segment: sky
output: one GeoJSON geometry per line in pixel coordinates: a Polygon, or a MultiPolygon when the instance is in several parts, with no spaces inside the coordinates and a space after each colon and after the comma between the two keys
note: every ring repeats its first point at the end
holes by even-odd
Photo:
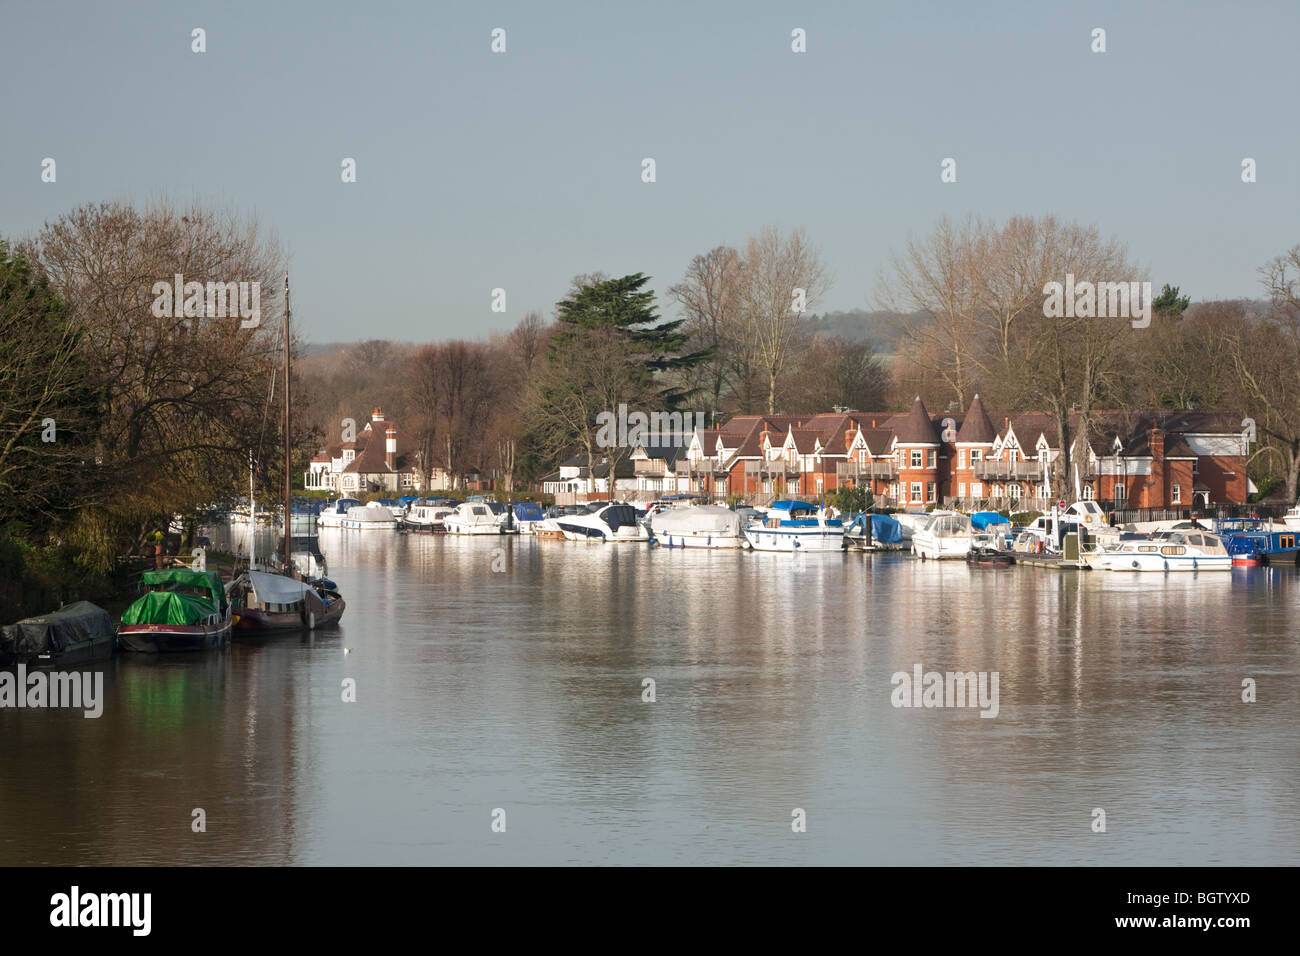
{"type": "Polygon", "coordinates": [[[562,2],[21,2],[0,0],[0,58],[8,83],[0,105],[0,236],[25,237],[82,203],[108,200],[202,202],[255,215],[275,232],[291,260],[295,323],[308,342],[476,337],[514,326],[529,309],[550,317],[575,274],[647,272],[667,317],[677,310],[664,296],[694,256],[723,243],[737,245],[766,225],[804,228],[829,269],[833,285],[813,311],[873,308],[879,272],[910,237],[927,234],[941,217],[1056,214],[1122,239],[1157,287],[1171,282],[1195,300],[1260,296],[1258,267],[1300,242],[1300,131],[1294,61],[1300,6],[1292,0],[1261,3],[970,3],[562,2]],[[957,182],[941,183],[940,163],[955,158],[957,182]],[[1257,182],[1241,182],[1245,157],[1256,160],[1257,182]],[[45,157],[56,159],[56,182],[40,179],[45,157]],[[356,182],[342,183],[341,163],[356,160],[356,182]],[[205,30],[206,53],[192,52],[193,29],[205,30]],[[806,31],[806,53],[792,52],[794,29],[806,31]],[[1105,29],[1106,52],[1092,52],[1094,28],[1105,29]],[[505,53],[491,52],[496,28],[505,30],[505,53]],[[655,160],[655,182],[642,182],[645,158],[655,160]],[[505,289],[505,312],[490,308],[497,288],[505,289]]]}

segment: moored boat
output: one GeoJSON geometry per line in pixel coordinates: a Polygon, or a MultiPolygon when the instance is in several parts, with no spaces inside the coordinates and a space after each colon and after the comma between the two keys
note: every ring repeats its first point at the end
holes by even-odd
{"type": "Polygon", "coordinates": [[[972,548],[973,537],[970,518],[963,514],[950,511],[936,511],[931,513],[930,520],[912,534],[912,552],[922,559],[942,559],[965,558],[972,548]]]}
{"type": "Polygon", "coordinates": [[[124,650],[148,653],[209,650],[223,647],[229,642],[233,624],[232,609],[219,575],[214,571],[202,571],[185,568],[145,571],[140,584],[146,591],[124,612],[118,636],[124,650]]]}
{"type": "Polygon", "coordinates": [[[240,575],[228,589],[237,618],[236,631],[257,632],[276,630],[312,630],[335,625],[340,621],[346,605],[334,584],[327,579],[304,581],[283,575],[251,570],[240,575]]]}
{"type": "Polygon", "coordinates": [[[445,518],[455,511],[455,505],[444,499],[419,499],[409,505],[403,520],[403,527],[409,531],[419,533],[446,533],[445,518]]]}
{"type": "Polygon", "coordinates": [[[716,549],[733,549],[747,547],[748,543],[743,531],[739,514],[718,504],[670,508],[658,511],[649,518],[649,529],[656,542],[665,547],[716,549]]]}
{"type": "Polygon", "coordinates": [[[808,551],[815,552],[842,550],[844,545],[844,527],[841,519],[828,517],[824,509],[806,502],[785,500],[774,502],[761,522],[752,522],[745,530],[745,536],[755,551],[776,552],[808,551]]]}
{"type": "Polygon", "coordinates": [[[318,515],[317,524],[319,528],[336,528],[341,527],[351,508],[361,506],[362,502],[355,498],[340,498],[326,503],[318,515]]]}
{"type": "Polygon", "coordinates": [[[87,601],[77,601],[48,614],[28,618],[0,628],[0,666],[57,664],[65,665],[109,657],[116,646],[116,630],[107,611],[87,601]]]}
{"type": "Polygon", "coordinates": [[[1199,531],[1180,531],[1176,532],[1156,532],[1146,539],[1126,540],[1103,551],[1100,557],[1101,569],[1111,571],[1143,571],[1154,572],[1231,570],[1232,559],[1221,540],[1215,534],[1199,531]]]}
{"type": "Polygon", "coordinates": [[[463,535],[500,534],[501,530],[497,515],[493,513],[485,502],[465,502],[457,506],[455,510],[444,517],[444,527],[449,534],[463,535]]]}
{"type": "Polygon", "coordinates": [[[388,507],[377,502],[371,502],[363,506],[350,507],[338,526],[345,530],[396,530],[400,523],[388,507]]]}
{"type": "Polygon", "coordinates": [[[554,519],[556,525],[569,541],[617,542],[647,542],[650,537],[648,530],[642,525],[637,510],[630,505],[615,502],[601,507],[589,514],[569,515],[554,519]]]}

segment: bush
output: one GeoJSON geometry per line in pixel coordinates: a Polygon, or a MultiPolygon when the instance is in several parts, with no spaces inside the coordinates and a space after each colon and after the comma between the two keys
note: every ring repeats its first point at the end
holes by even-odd
{"type": "Polygon", "coordinates": [[[837,489],[829,502],[842,513],[864,512],[870,510],[873,502],[873,495],[869,489],[858,486],[845,486],[837,489]]]}
{"type": "Polygon", "coordinates": [[[1021,512],[1009,516],[1011,520],[1013,527],[1025,527],[1031,524],[1038,518],[1042,516],[1043,512],[1033,511],[1021,512]]]}

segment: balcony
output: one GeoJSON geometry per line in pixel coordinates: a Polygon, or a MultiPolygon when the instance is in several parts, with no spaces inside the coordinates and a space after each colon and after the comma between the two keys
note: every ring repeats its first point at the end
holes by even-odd
{"type": "Polygon", "coordinates": [[[890,480],[896,478],[898,474],[897,461],[891,460],[869,462],[865,465],[859,462],[842,462],[836,464],[836,472],[837,478],[873,479],[890,480]]]}
{"type": "Polygon", "coordinates": [[[1034,481],[1041,480],[1044,468],[1043,463],[1035,460],[1011,462],[994,460],[975,462],[972,469],[975,478],[983,480],[1023,480],[1034,481]]]}

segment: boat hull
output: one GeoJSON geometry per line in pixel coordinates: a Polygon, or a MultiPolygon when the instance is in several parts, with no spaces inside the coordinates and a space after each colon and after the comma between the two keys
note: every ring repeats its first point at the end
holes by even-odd
{"type": "Polygon", "coordinates": [[[766,528],[746,529],[745,536],[753,550],[763,552],[830,552],[843,550],[844,544],[843,528],[829,528],[813,527],[793,529],[772,529],[766,528]]]}
{"type": "Polygon", "coordinates": [[[228,618],[225,622],[216,626],[195,625],[190,626],[145,624],[121,626],[118,635],[123,650],[140,653],[166,653],[197,652],[221,649],[229,644],[232,632],[232,619],[228,618]]]}
{"type": "Polygon", "coordinates": [[[971,544],[969,537],[950,540],[943,539],[935,540],[927,540],[914,535],[912,541],[912,552],[922,559],[936,560],[959,559],[964,560],[970,552],[971,544]]]}
{"type": "Polygon", "coordinates": [[[1122,572],[1126,571],[1149,572],[1177,572],[1231,570],[1232,560],[1228,555],[1216,556],[1169,556],[1157,554],[1135,553],[1112,553],[1104,556],[1101,562],[1103,570],[1122,572]]]}
{"type": "Polygon", "coordinates": [[[730,549],[740,549],[750,546],[744,535],[723,535],[706,532],[660,532],[655,535],[655,539],[658,544],[667,548],[730,549]]]}

